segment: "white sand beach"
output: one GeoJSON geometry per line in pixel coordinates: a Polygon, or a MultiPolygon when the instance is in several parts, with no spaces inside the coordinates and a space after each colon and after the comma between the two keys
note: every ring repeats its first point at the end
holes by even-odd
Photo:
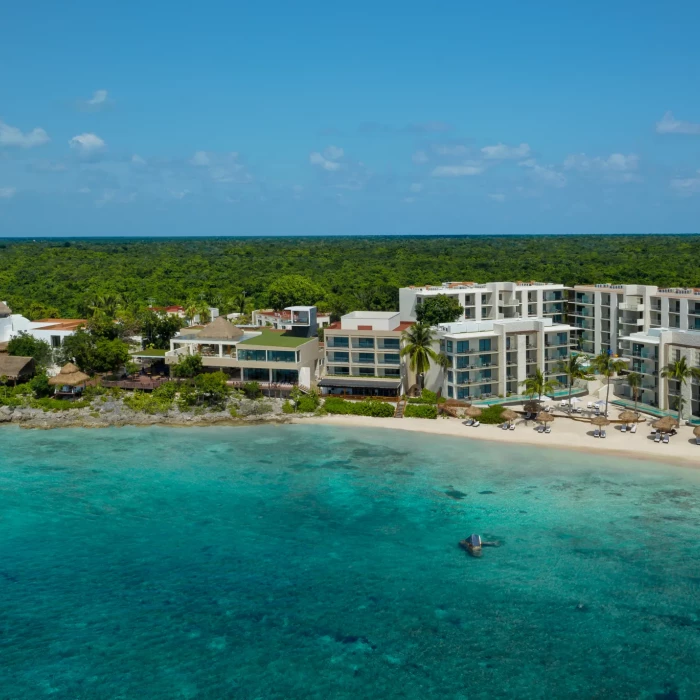
{"type": "Polygon", "coordinates": [[[459,437],[469,440],[482,440],[588,452],[592,454],[610,454],[700,468],[700,446],[696,445],[692,427],[682,425],[677,435],[671,437],[668,444],[654,443],[650,422],[639,423],[636,433],[622,433],[618,424],[612,424],[606,427],[607,438],[593,438],[594,426],[589,423],[558,416],[553,421],[551,434],[541,434],[536,431],[537,424],[533,421],[517,420],[515,430],[502,430],[500,426],[482,425],[476,428],[463,425],[462,420],[453,418],[440,418],[436,420],[412,418],[395,419],[345,415],[331,415],[323,417],[295,418],[294,422],[306,424],[333,425],[401,430],[459,437]]]}

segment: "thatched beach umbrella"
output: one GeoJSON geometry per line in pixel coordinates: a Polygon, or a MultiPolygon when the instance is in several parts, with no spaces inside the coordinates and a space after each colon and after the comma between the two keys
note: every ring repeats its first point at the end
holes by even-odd
{"type": "Polygon", "coordinates": [[[554,420],[554,416],[553,416],[549,413],[544,411],[540,411],[542,412],[538,413],[535,420],[539,422],[550,422],[554,420]]]}
{"type": "Polygon", "coordinates": [[[594,425],[601,427],[606,426],[610,424],[610,420],[603,416],[594,416],[590,422],[594,425]]]}
{"type": "Polygon", "coordinates": [[[676,420],[669,416],[665,416],[667,417],[662,418],[654,423],[653,427],[662,432],[671,432],[676,428],[678,424],[676,420]]]}
{"type": "Polygon", "coordinates": [[[502,412],[502,418],[505,420],[503,421],[512,422],[519,417],[518,413],[510,409],[507,409],[502,412]]]}
{"type": "Polygon", "coordinates": [[[482,411],[482,409],[476,406],[470,405],[472,406],[467,407],[465,411],[466,415],[472,418],[475,418],[481,415],[482,411]]]}
{"type": "Polygon", "coordinates": [[[700,425],[699,425],[695,427],[693,431],[694,436],[699,437],[700,437],[700,425]]]}
{"type": "Polygon", "coordinates": [[[69,363],[62,367],[59,373],[55,376],[49,379],[49,384],[53,386],[78,386],[83,385],[89,380],[89,376],[81,371],[73,363],[69,363]]]}
{"type": "Polygon", "coordinates": [[[631,422],[637,422],[639,416],[634,411],[626,410],[619,415],[619,419],[626,423],[631,422]]]}

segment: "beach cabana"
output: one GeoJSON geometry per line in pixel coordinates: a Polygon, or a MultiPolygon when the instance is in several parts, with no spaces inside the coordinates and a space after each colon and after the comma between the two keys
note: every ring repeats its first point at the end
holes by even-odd
{"type": "Polygon", "coordinates": [[[544,411],[542,411],[536,415],[536,421],[543,424],[541,432],[545,432],[547,433],[551,432],[551,428],[547,423],[553,422],[554,416],[544,411]]]}
{"type": "Polygon", "coordinates": [[[465,409],[465,413],[469,419],[465,423],[466,425],[475,426],[479,426],[479,421],[475,420],[481,415],[482,409],[476,406],[471,405],[465,409]]]}
{"type": "Polygon", "coordinates": [[[627,423],[633,422],[637,422],[638,418],[638,414],[633,411],[627,410],[619,414],[619,419],[627,423]]]}
{"type": "Polygon", "coordinates": [[[653,423],[653,427],[658,431],[664,433],[669,433],[674,431],[678,425],[678,423],[673,417],[667,416],[653,423]]]}
{"type": "Polygon", "coordinates": [[[610,424],[610,420],[603,416],[595,416],[590,420],[591,424],[595,425],[596,429],[594,430],[593,437],[606,437],[605,430],[603,430],[604,427],[610,424]]]}
{"type": "Polygon", "coordinates": [[[502,413],[502,417],[504,421],[508,423],[510,429],[514,429],[513,422],[519,417],[518,413],[510,409],[505,409],[502,413]]]}
{"type": "Polygon", "coordinates": [[[66,363],[57,375],[49,379],[49,385],[57,387],[54,393],[58,396],[73,397],[81,393],[82,389],[89,379],[88,375],[80,371],[78,367],[71,363],[66,363]]]}
{"type": "Polygon", "coordinates": [[[27,380],[33,376],[35,369],[35,362],[32,357],[12,356],[2,353],[0,356],[0,377],[6,377],[7,382],[11,381],[16,385],[18,381],[27,380]]]}

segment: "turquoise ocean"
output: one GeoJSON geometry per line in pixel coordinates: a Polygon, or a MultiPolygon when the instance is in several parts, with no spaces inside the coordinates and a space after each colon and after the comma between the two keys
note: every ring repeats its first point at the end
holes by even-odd
{"type": "Polygon", "coordinates": [[[23,700],[285,698],[646,698],[665,700],[700,698],[700,476],[692,469],[600,456],[402,432],[301,425],[186,429],[154,428],[36,431],[0,428],[0,698],[23,700]],[[473,532],[502,543],[476,561],[457,548],[458,541],[473,532]]]}

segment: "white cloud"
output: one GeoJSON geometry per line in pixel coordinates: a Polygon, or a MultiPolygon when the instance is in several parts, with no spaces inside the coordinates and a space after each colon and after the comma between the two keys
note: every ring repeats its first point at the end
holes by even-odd
{"type": "Polygon", "coordinates": [[[532,176],[546,184],[556,187],[561,187],[565,186],[567,181],[565,175],[557,171],[550,166],[544,166],[537,163],[535,159],[528,159],[517,164],[529,170],[532,176]]]}
{"type": "Polygon", "coordinates": [[[688,196],[694,194],[700,194],[700,170],[698,170],[695,177],[685,178],[675,178],[670,183],[670,187],[675,190],[678,194],[688,196]]]}
{"type": "Polygon", "coordinates": [[[196,151],[193,156],[190,160],[190,164],[196,166],[201,167],[205,167],[211,165],[211,159],[208,153],[204,151],[196,151]]]}
{"type": "Polygon", "coordinates": [[[13,197],[16,193],[16,188],[12,187],[2,187],[0,190],[0,199],[9,199],[13,197]]]}
{"type": "Polygon", "coordinates": [[[493,194],[489,194],[488,196],[491,200],[499,202],[503,202],[506,198],[504,194],[499,193],[495,193],[493,194]]]}
{"type": "Polygon", "coordinates": [[[421,165],[427,163],[429,159],[425,151],[420,150],[414,153],[412,157],[413,164],[421,165]]]}
{"type": "Polygon", "coordinates": [[[11,126],[1,121],[0,122],[0,146],[30,148],[42,145],[50,141],[47,131],[41,128],[35,128],[29,132],[23,133],[19,128],[11,126]]]}
{"type": "Polygon", "coordinates": [[[343,157],[344,153],[344,149],[333,145],[329,145],[324,151],[323,154],[326,159],[334,161],[339,159],[343,157]]]}
{"type": "Polygon", "coordinates": [[[418,193],[422,191],[424,187],[425,186],[421,183],[414,183],[410,185],[410,191],[414,193],[418,193]]]}
{"type": "Polygon", "coordinates": [[[589,157],[584,153],[570,155],[565,159],[564,164],[565,169],[573,169],[581,171],[590,171],[595,170],[621,172],[637,171],[639,164],[639,157],[635,154],[628,154],[614,153],[606,158],[600,157],[589,157]]]}
{"type": "Polygon", "coordinates": [[[131,163],[135,165],[142,166],[143,166],[147,165],[147,161],[144,158],[137,154],[134,154],[131,159],[131,163]]]}
{"type": "Polygon", "coordinates": [[[499,160],[526,158],[530,155],[530,146],[526,143],[522,143],[518,146],[512,147],[500,143],[496,145],[483,147],[481,151],[484,157],[488,159],[501,159],[499,160]]]}
{"type": "MultiPolygon", "coordinates": [[[[343,167],[342,164],[333,159],[327,157],[318,152],[312,152],[309,157],[309,162],[313,165],[317,166],[328,172],[333,172],[339,170],[343,167]]],[[[330,147],[325,149],[324,153],[327,153],[330,148],[336,148],[334,147],[330,147]]]]}
{"type": "Polygon", "coordinates": [[[107,102],[108,92],[105,90],[96,90],[93,94],[92,98],[88,99],[86,104],[93,106],[97,106],[105,104],[107,102]]]}
{"type": "Polygon", "coordinates": [[[84,154],[93,154],[102,150],[106,144],[100,137],[93,133],[82,133],[84,134],[77,135],[70,139],[69,143],[70,147],[84,154]]]}
{"type": "Polygon", "coordinates": [[[667,111],[656,125],[656,133],[665,134],[673,133],[677,134],[700,135],[700,123],[696,123],[684,121],[676,120],[671,111],[667,111]]]}
{"type": "Polygon", "coordinates": [[[439,166],[435,167],[431,173],[431,177],[456,177],[473,176],[481,174],[484,170],[483,166],[476,164],[465,164],[463,165],[439,166]]]}

